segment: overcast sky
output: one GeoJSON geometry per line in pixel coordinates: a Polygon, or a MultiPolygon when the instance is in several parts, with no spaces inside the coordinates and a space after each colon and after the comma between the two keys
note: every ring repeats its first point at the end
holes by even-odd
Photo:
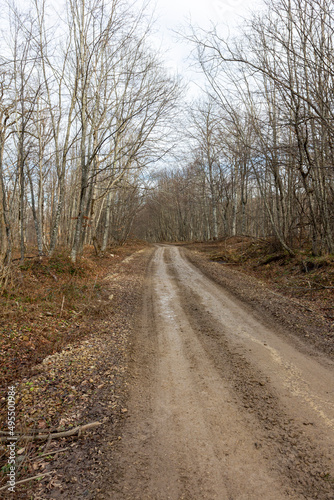
{"type": "Polygon", "coordinates": [[[177,70],[181,73],[186,72],[186,64],[184,60],[189,53],[190,49],[173,35],[173,31],[184,31],[190,20],[193,25],[203,28],[209,28],[212,23],[227,26],[231,31],[243,17],[248,17],[250,9],[255,8],[261,4],[261,0],[156,0],[156,12],[158,28],[157,40],[161,41],[161,48],[163,52],[168,51],[166,55],[166,59],[170,67],[177,70]]]}

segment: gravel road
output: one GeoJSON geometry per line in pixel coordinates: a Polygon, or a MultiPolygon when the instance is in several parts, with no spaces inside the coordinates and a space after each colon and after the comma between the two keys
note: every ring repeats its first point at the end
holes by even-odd
{"type": "Polygon", "coordinates": [[[187,260],[179,247],[157,246],[149,267],[142,315],[133,347],[132,375],[127,419],[122,437],[112,459],[117,469],[101,498],[151,500],[209,499],[227,500],[334,499],[334,467],[331,456],[334,445],[334,363],[324,355],[307,352],[266,318],[261,319],[252,309],[202,273],[187,260]]]}

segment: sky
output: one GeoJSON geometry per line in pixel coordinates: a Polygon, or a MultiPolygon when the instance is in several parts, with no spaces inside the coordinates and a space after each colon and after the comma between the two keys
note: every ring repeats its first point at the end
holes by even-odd
{"type": "MultiPolygon", "coordinates": [[[[189,58],[193,47],[174,32],[183,33],[189,32],[189,24],[204,29],[209,29],[213,24],[218,26],[220,31],[224,30],[231,33],[242,19],[249,16],[251,10],[257,9],[263,4],[263,0],[133,0],[140,4],[148,2],[150,10],[154,10],[155,26],[156,33],[153,38],[153,42],[162,54],[166,65],[170,72],[180,74],[188,84],[188,94],[193,97],[200,92],[198,85],[201,80],[205,83],[193,67],[193,61],[189,58]]],[[[47,3],[52,5],[57,13],[62,0],[47,0],[47,3]]],[[[26,0],[15,0],[19,4],[24,5],[26,0]]],[[[4,4],[6,0],[0,0],[0,5],[4,4]]]]}
{"type": "Polygon", "coordinates": [[[156,39],[164,55],[167,65],[172,71],[176,71],[182,74],[186,74],[191,77],[191,72],[188,67],[187,57],[191,51],[191,47],[187,46],[186,42],[182,42],[172,31],[176,31],[184,33],[190,21],[192,25],[207,29],[214,23],[223,29],[233,31],[238,23],[244,17],[248,17],[250,9],[258,8],[261,4],[261,0],[156,0],[156,5],[157,29],[156,39]]]}

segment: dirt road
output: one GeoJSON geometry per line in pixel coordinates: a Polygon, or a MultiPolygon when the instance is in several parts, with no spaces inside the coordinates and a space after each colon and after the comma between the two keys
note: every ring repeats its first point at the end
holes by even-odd
{"type": "Polygon", "coordinates": [[[227,500],[334,499],[334,467],[330,457],[334,446],[334,364],[325,357],[305,353],[294,340],[264,318],[260,318],[250,309],[204,275],[186,260],[179,248],[159,246],[151,260],[141,323],[133,349],[132,386],[124,434],[112,461],[118,465],[112,478],[108,478],[103,498],[122,499],[191,500],[227,500]]]}

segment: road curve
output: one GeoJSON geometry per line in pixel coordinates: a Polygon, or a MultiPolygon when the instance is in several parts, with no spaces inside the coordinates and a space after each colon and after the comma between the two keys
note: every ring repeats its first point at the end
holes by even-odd
{"type": "Polygon", "coordinates": [[[302,352],[273,326],[255,316],[250,309],[204,275],[185,259],[178,247],[159,246],[155,251],[149,267],[142,315],[133,348],[132,379],[127,420],[122,438],[115,454],[116,471],[104,487],[105,493],[101,498],[151,500],[227,500],[334,499],[334,468],[330,458],[334,445],[334,366],[326,358],[310,356],[302,352]]]}

